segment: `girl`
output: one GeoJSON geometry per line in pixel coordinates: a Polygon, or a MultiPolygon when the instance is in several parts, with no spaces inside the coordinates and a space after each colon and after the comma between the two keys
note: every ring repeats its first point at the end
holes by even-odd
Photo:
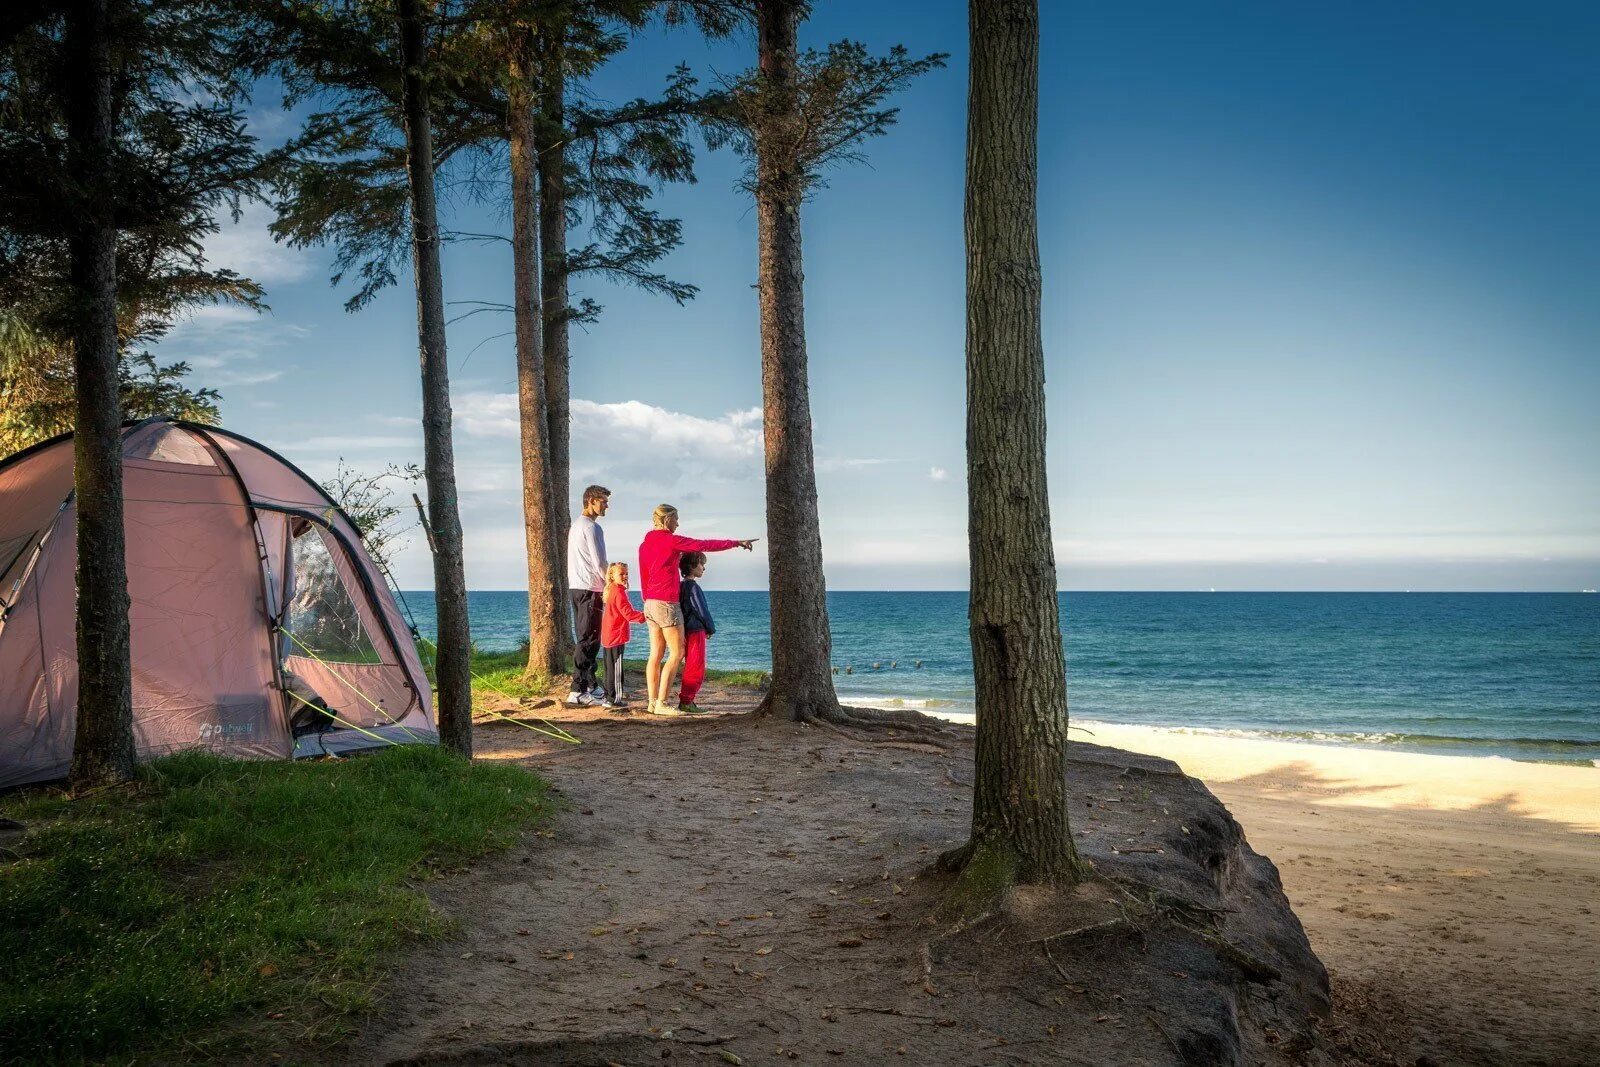
{"type": "Polygon", "coordinates": [[[648,711],[661,715],[678,715],[683,713],[668,703],[668,696],[683,658],[684,640],[684,622],[680,604],[680,556],[687,551],[715,552],[740,547],[750,551],[756,539],[724,540],[701,540],[675,534],[679,524],[678,510],[671,505],[661,504],[653,512],[653,528],[645,537],[639,549],[644,610],[650,637],[650,655],[646,666],[648,711]],[[668,654],[665,664],[660,663],[663,646],[668,654]]]}
{"type": "Polygon", "coordinates": [[[603,611],[600,632],[603,660],[603,686],[605,695],[602,707],[608,710],[625,710],[625,697],[623,681],[623,655],[631,634],[630,624],[645,621],[644,613],[634,608],[628,595],[629,572],[627,565],[622,563],[611,563],[605,573],[606,584],[602,595],[603,611]]]}

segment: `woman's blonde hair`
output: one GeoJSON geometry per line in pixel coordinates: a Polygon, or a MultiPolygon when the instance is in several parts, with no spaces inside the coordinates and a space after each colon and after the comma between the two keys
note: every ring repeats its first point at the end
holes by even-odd
{"type": "Polygon", "coordinates": [[[653,525],[657,528],[664,528],[664,523],[667,517],[678,515],[678,509],[672,505],[663,503],[658,505],[654,510],[652,515],[653,525]]]}
{"type": "Polygon", "coordinates": [[[615,562],[609,565],[605,573],[606,581],[608,585],[614,584],[626,587],[628,583],[627,577],[629,570],[627,563],[615,562]]]}

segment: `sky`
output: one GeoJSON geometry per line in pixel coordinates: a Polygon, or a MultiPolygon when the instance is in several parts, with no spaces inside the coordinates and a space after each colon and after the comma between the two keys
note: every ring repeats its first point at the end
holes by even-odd
{"type": "MultiPolygon", "coordinates": [[[[1600,587],[1600,81],[1593,76],[1600,8],[1582,3],[1042,3],[1039,175],[1052,526],[1062,589],[1571,590],[1600,587]]],[[[967,587],[962,213],[967,21],[959,0],[863,3],[819,0],[800,40],[814,48],[842,38],[951,58],[898,97],[899,125],[866,147],[867,164],[835,170],[803,211],[808,347],[826,569],[830,589],[957,589],[967,587]]],[[[600,321],[573,333],[573,493],[593,480],[614,490],[606,531],[613,558],[632,559],[655,503],[676,503],[689,535],[764,537],[755,217],[736,157],[701,150],[696,183],[663,189],[658,208],[684,221],[685,243],[662,267],[700,290],[689,305],[587,279],[573,288],[606,306],[600,321]]],[[[208,243],[211,259],[265,283],[270,313],[208,308],[177,329],[157,354],[192,361],[195,381],[221,389],[224,425],[265,442],[320,478],[342,458],[361,470],[421,460],[414,298],[409,275],[359,314],[342,310],[350,288],[329,286],[332,251],[274,246],[259,205],[208,243]]],[[[525,585],[512,346],[506,316],[475,315],[449,330],[455,430],[470,588],[515,589],[525,585]]],[[[651,94],[680,61],[709,81],[751,65],[754,42],[656,30],[642,36],[587,87],[600,100],[651,94]]],[[[509,302],[509,256],[504,244],[456,243],[445,254],[446,300],[509,302]]],[[[765,555],[716,556],[705,580],[710,588],[764,589],[765,555]]],[[[505,234],[509,215],[501,203],[452,203],[447,227],[505,234]]],[[[413,532],[394,569],[403,588],[431,586],[428,552],[413,532]]],[[[264,139],[280,137],[295,123],[264,86],[251,117],[264,139]]]]}

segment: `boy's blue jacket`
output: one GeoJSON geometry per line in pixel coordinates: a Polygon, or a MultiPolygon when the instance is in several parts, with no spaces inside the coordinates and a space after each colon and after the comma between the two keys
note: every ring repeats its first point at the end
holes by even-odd
{"type": "Polygon", "coordinates": [[[704,592],[693,579],[683,579],[680,588],[680,604],[683,614],[686,633],[704,631],[708,637],[714,635],[715,630],[712,616],[704,592]]]}

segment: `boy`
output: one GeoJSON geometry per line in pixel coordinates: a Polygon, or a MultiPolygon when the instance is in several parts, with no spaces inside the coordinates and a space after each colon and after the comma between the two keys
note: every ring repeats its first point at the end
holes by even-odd
{"type": "Polygon", "coordinates": [[[685,639],[685,656],[679,698],[679,710],[691,714],[704,713],[694,702],[705,677],[706,665],[706,640],[715,633],[713,619],[704,593],[696,581],[705,572],[707,557],[702,551],[684,552],[680,560],[681,583],[679,600],[684,621],[685,639]]]}

